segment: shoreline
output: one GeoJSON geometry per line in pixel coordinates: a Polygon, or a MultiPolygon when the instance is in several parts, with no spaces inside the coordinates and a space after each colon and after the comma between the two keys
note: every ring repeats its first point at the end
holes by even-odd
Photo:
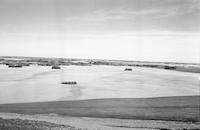
{"type": "Polygon", "coordinates": [[[30,125],[34,124],[39,126],[40,127],[49,126],[47,127],[54,128],[55,130],[59,129],[68,130],[86,130],[84,129],[91,130],[114,130],[112,129],[119,130],[125,130],[129,129],[142,130],[146,129],[147,130],[161,130],[165,129],[169,130],[173,129],[177,129],[184,130],[182,129],[193,130],[199,130],[200,124],[200,122],[195,123],[171,121],[150,120],[139,120],[123,119],[103,118],[80,117],[59,116],[55,114],[41,114],[31,115],[12,113],[0,113],[0,120],[5,120],[8,122],[12,121],[13,122],[18,122],[18,126],[20,123],[20,125],[27,124],[27,121],[30,125]]]}
{"type": "Polygon", "coordinates": [[[63,66],[74,65],[81,66],[100,65],[117,66],[121,66],[138,67],[144,67],[161,69],[177,71],[181,72],[196,73],[200,73],[200,63],[189,63],[169,62],[163,62],[143,61],[132,61],[120,60],[92,59],[80,59],[60,58],[55,58],[35,57],[24,57],[16,56],[18,57],[12,56],[0,56],[0,64],[8,65],[11,61],[12,64],[18,64],[23,65],[20,67],[27,66],[32,65],[32,64],[44,66],[51,66],[55,65],[50,62],[54,61],[55,63],[55,61],[59,62],[59,65],[65,65],[63,66]],[[13,60],[14,58],[14,62],[13,60]]]}

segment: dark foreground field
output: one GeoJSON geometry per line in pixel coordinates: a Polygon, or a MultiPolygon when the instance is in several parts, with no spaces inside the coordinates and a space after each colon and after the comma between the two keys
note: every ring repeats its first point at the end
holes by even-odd
{"type": "Polygon", "coordinates": [[[13,119],[4,119],[0,118],[0,130],[82,130],[80,129],[76,129],[70,126],[63,125],[59,125],[54,123],[51,123],[43,121],[37,121],[29,120],[13,119]]]}
{"type": "Polygon", "coordinates": [[[86,117],[92,117],[113,118],[130,119],[153,120],[163,120],[193,122],[200,122],[200,96],[183,96],[181,97],[173,97],[151,98],[129,99],[94,99],[90,100],[72,101],[60,101],[52,102],[30,103],[6,104],[0,105],[0,112],[6,112],[26,114],[46,114],[53,113],[65,116],[86,117]]]}

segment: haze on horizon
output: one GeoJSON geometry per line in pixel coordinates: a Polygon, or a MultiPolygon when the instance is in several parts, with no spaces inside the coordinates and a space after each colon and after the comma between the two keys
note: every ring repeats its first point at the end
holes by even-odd
{"type": "Polygon", "coordinates": [[[148,61],[173,62],[185,62],[200,63],[200,0],[0,0],[0,56],[18,56],[51,57],[102,59],[135,60],[148,61]]]}

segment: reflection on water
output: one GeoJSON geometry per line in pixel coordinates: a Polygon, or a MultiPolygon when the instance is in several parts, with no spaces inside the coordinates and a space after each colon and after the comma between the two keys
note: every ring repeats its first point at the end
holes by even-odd
{"type": "Polygon", "coordinates": [[[8,68],[2,65],[0,67],[0,103],[27,102],[47,101],[64,100],[88,99],[95,98],[128,98],[151,97],[170,96],[193,95],[199,95],[200,92],[199,87],[199,75],[194,73],[177,72],[175,71],[165,70],[150,68],[145,68],[133,67],[133,71],[124,71],[125,67],[109,66],[63,66],[61,70],[52,70],[51,67],[37,66],[33,66],[21,68],[8,68]],[[60,83],[64,81],[75,81],[78,83],[76,86],[70,85],[65,85],[60,83]]]}

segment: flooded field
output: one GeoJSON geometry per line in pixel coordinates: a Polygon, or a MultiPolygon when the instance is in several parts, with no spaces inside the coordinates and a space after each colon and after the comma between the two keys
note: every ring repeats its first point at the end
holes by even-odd
{"type": "Polygon", "coordinates": [[[174,71],[159,69],[139,67],[132,67],[133,71],[123,71],[127,67],[111,66],[61,66],[62,69],[58,70],[52,70],[51,67],[41,66],[32,66],[20,68],[8,68],[2,65],[0,67],[0,104],[7,103],[30,102],[46,101],[69,100],[87,99],[100,98],[136,98],[151,97],[174,96],[178,96],[199,95],[200,91],[199,87],[200,85],[199,74],[195,73],[191,73],[174,71]],[[72,85],[60,84],[66,81],[76,81],[78,85],[72,85]]]}

